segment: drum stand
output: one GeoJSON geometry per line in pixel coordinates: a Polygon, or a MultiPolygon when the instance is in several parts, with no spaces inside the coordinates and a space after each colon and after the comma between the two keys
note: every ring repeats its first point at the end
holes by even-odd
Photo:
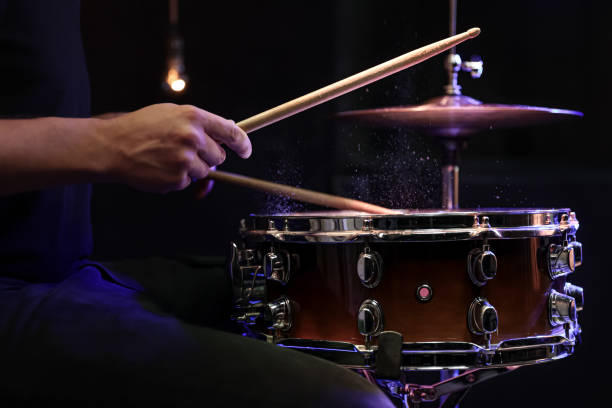
{"type": "Polygon", "coordinates": [[[405,403],[405,407],[418,407],[421,402],[431,402],[440,399],[441,401],[440,408],[449,408],[457,406],[465,396],[472,386],[479,383],[508,372],[512,371],[515,367],[501,367],[503,368],[483,369],[477,369],[466,371],[463,373],[429,386],[410,384],[404,385],[405,403]]]}
{"type": "Polygon", "coordinates": [[[401,370],[403,337],[399,332],[386,331],[379,334],[378,348],[376,352],[376,367],[375,371],[358,370],[368,381],[384,390],[394,402],[405,408],[419,408],[421,403],[431,403],[439,401],[439,408],[450,408],[457,407],[469,391],[474,385],[514,370],[519,366],[471,369],[460,373],[459,370],[440,370],[440,381],[431,385],[415,384],[407,381],[407,373],[401,370]]]}
{"type": "Polygon", "coordinates": [[[457,407],[470,390],[472,386],[482,382],[512,371],[518,367],[514,366],[512,367],[506,367],[468,370],[460,374],[456,371],[457,374],[432,385],[425,385],[406,383],[402,381],[376,380],[367,370],[363,370],[364,377],[374,384],[382,388],[390,394],[391,398],[405,408],[419,408],[422,403],[429,403],[439,401],[439,408],[450,408],[457,407]]]}

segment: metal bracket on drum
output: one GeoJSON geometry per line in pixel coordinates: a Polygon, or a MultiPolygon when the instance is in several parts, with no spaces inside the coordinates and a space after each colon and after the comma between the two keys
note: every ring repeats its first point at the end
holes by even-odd
{"type": "Polygon", "coordinates": [[[472,386],[479,383],[509,372],[518,367],[503,367],[501,368],[469,370],[459,375],[432,385],[405,384],[404,388],[404,392],[410,407],[414,407],[423,402],[432,402],[438,400],[441,396],[449,395],[441,407],[448,408],[452,407],[459,403],[462,398],[472,386]]]}
{"type": "Polygon", "coordinates": [[[292,302],[284,295],[279,298],[269,303],[259,303],[246,307],[238,307],[232,314],[232,320],[242,324],[246,327],[253,326],[282,331],[289,331],[293,324],[293,311],[294,307],[292,302]]]}
{"type": "Polygon", "coordinates": [[[232,242],[230,248],[230,260],[228,269],[234,293],[234,310],[231,317],[235,321],[245,326],[261,326],[271,329],[285,331],[291,329],[293,318],[293,311],[292,302],[284,296],[271,302],[267,302],[267,280],[274,280],[282,282],[289,277],[289,271],[281,259],[273,250],[265,256],[264,266],[258,263],[256,251],[249,249],[239,249],[237,245],[232,242]]]}
{"type": "Polygon", "coordinates": [[[567,239],[561,244],[550,244],[548,248],[548,256],[547,261],[549,273],[552,279],[567,275],[574,272],[576,267],[580,266],[582,263],[582,243],[575,241],[569,243],[567,239]]]}
{"type": "Polygon", "coordinates": [[[467,266],[469,278],[475,285],[480,287],[484,286],[487,282],[495,277],[497,272],[497,259],[494,253],[490,250],[490,246],[485,242],[481,248],[476,248],[468,253],[467,266]]]}
{"type": "Polygon", "coordinates": [[[365,245],[363,252],[359,256],[357,263],[357,274],[362,284],[368,288],[374,288],[378,286],[382,278],[384,266],[382,258],[378,252],[371,250],[369,246],[365,245]]]}
{"type": "Polygon", "coordinates": [[[257,263],[255,250],[246,249],[240,249],[233,241],[230,245],[230,253],[228,270],[233,291],[234,304],[237,306],[246,306],[265,301],[267,297],[266,277],[261,266],[257,263]]]}
{"type": "Polygon", "coordinates": [[[263,256],[263,267],[265,272],[266,278],[280,283],[284,285],[289,281],[291,270],[291,256],[286,251],[282,252],[276,252],[273,246],[271,247],[269,252],[263,256]]]}

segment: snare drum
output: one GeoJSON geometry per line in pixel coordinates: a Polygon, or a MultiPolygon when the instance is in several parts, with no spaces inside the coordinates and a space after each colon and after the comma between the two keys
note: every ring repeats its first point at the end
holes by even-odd
{"type": "Polygon", "coordinates": [[[243,324],[247,332],[282,346],[301,350],[352,368],[378,369],[377,365],[395,364],[400,371],[480,368],[532,364],[572,355],[580,330],[577,314],[583,307],[583,290],[565,280],[582,263],[582,247],[575,237],[579,225],[574,213],[566,209],[463,209],[459,210],[407,211],[403,214],[383,215],[338,211],[266,215],[253,215],[241,221],[239,242],[233,244],[229,270],[234,290],[234,319],[243,324]]]}

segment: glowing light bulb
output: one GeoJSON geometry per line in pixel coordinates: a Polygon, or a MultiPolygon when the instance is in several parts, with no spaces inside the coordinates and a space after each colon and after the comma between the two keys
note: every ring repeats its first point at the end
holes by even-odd
{"type": "Polygon", "coordinates": [[[171,67],[168,71],[166,78],[166,83],[172,91],[177,92],[181,92],[185,89],[186,85],[186,79],[181,75],[179,70],[173,67],[171,67]]]}
{"type": "Polygon", "coordinates": [[[179,78],[179,79],[174,80],[170,85],[171,89],[176,92],[180,92],[184,90],[186,83],[184,80],[179,78]]]}

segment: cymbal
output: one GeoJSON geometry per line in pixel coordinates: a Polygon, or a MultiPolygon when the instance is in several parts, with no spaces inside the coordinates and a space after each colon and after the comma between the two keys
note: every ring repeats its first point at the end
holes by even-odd
{"type": "Polygon", "coordinates": [[[496,129],[559,123],[571,119],[584,116],[582,112],[560,109],[520,105],[485,104],[475,99],[463,95],[435,97],[422,105],[412,106],[405,106],[349,111],[336,114],[339,118],[352,120],[377,126],[390,127],[396,127],[420,130],[430,135],[448,137],[461,137],[484,131],[496,129]]]}

